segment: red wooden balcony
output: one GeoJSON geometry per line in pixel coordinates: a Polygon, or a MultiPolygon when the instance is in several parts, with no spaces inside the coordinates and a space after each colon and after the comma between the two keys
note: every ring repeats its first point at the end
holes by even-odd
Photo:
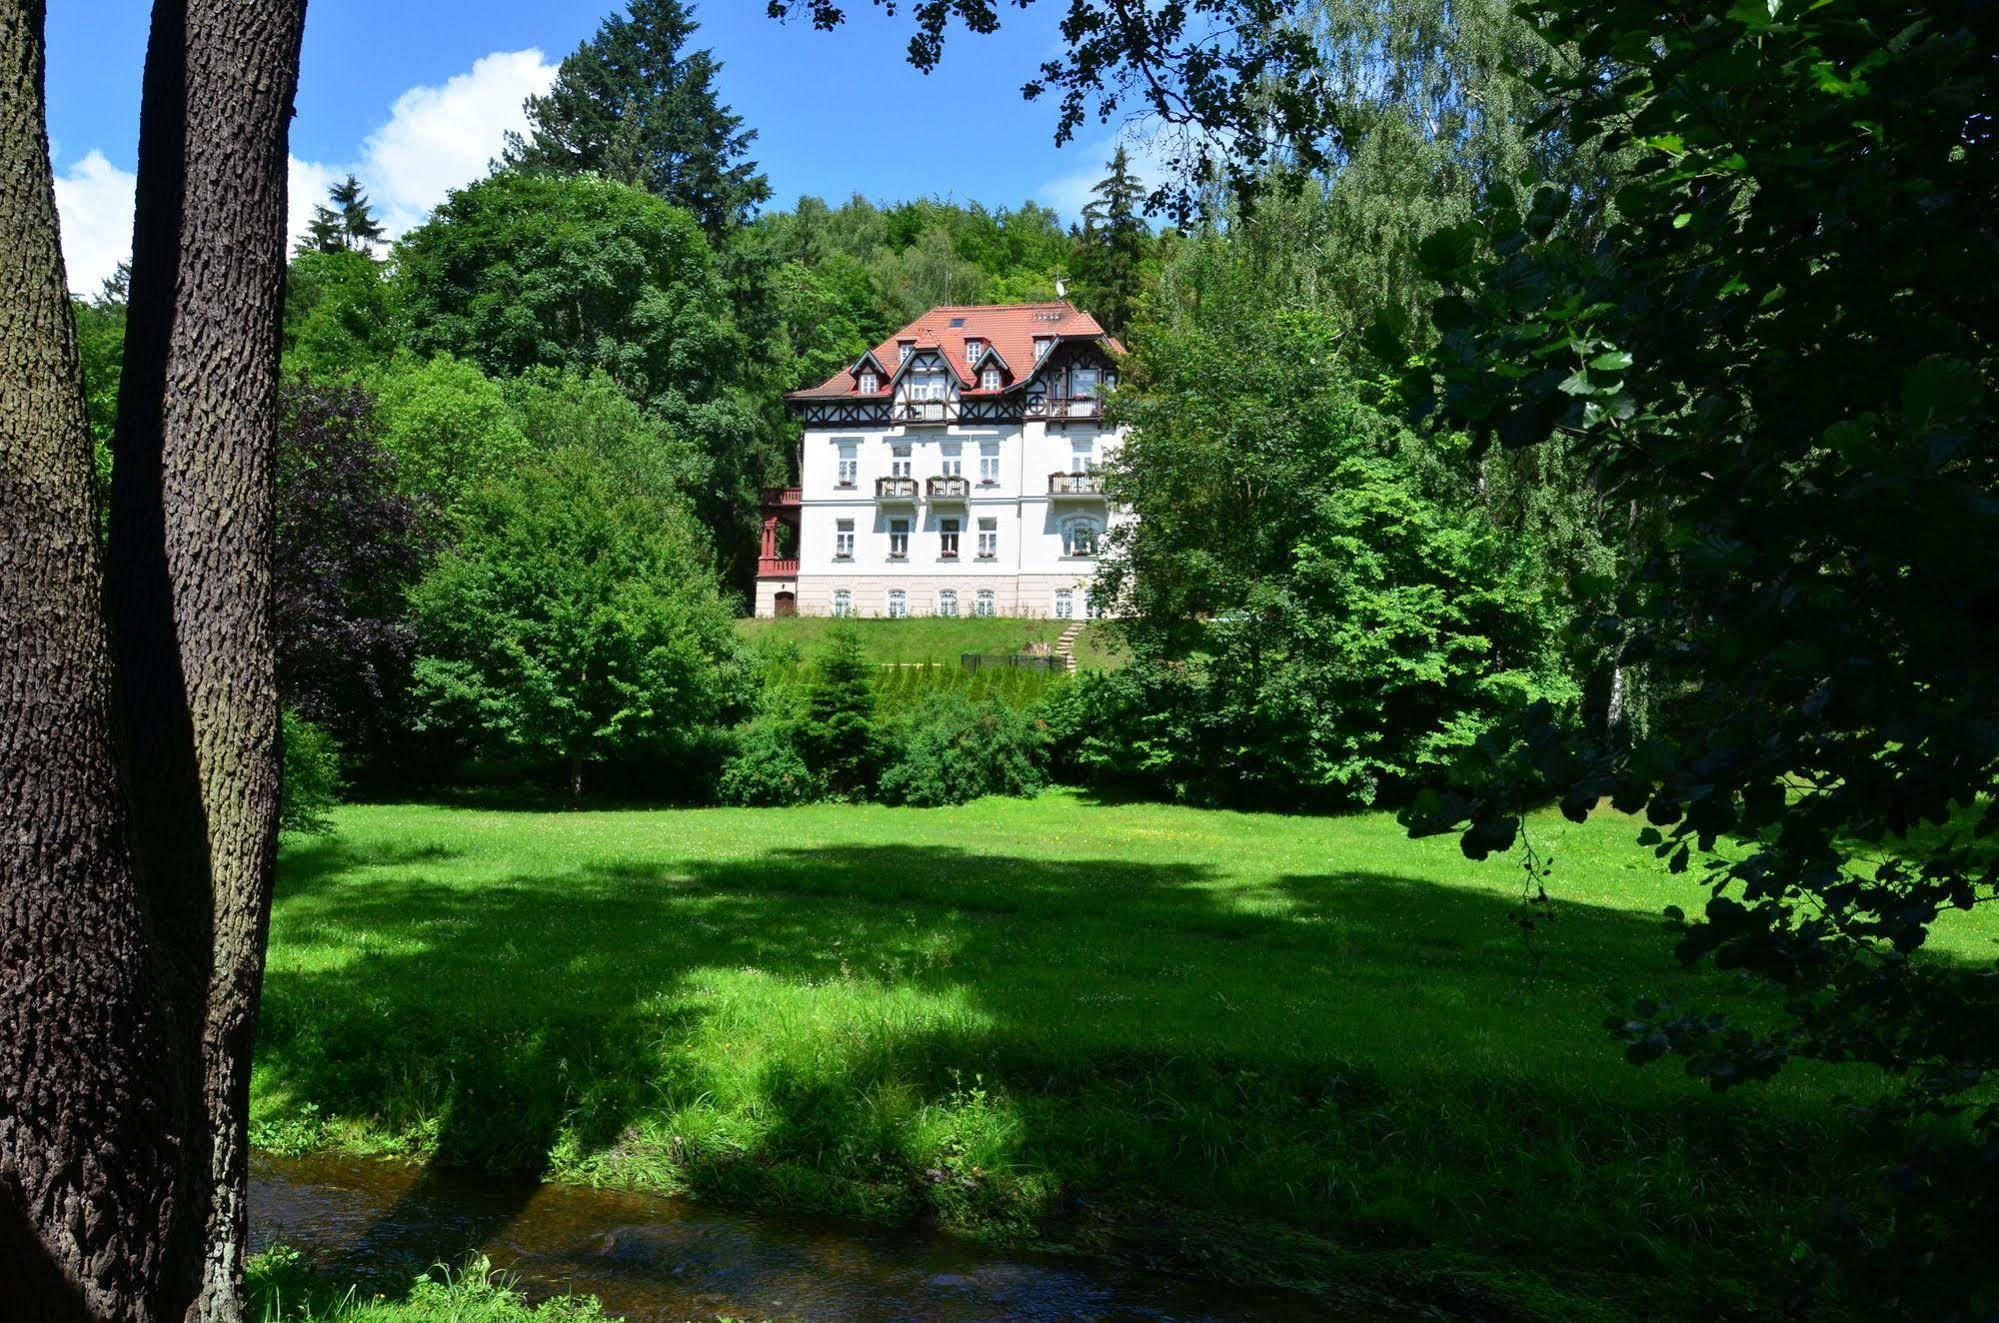
{"type": "Polygon", "coordinates": [[[758,562],[758,576],[764,578],[792,578],[797,576],[800,562],[797,557],[762,556],[758,562]]]}
{"type": "Polygon", "coordinates": [[[796,507],[802,503],[802,487],[770,487],[762,489],[761,504],[765,507],[796,507]]]}

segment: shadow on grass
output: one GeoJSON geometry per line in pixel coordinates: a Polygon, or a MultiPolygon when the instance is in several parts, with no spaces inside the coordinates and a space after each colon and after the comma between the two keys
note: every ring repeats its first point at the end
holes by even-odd
{"type": "Polygon", "coordinates": [[[1472,1252],[1548,1270],[1709,1273],[1756,1231],[1755,1199],[1811,1199],[1829,1178],[1809,1160],[1812,1124],[1744,1124],[1739,1109],[1690,1101],[1671,1075],[1635,1106],[1605,1106],[1603,1013],[1676,978],[1658,920],[1622,911],[1566,904],[1538,959],[1522,944],[1506,897],[1366,871],[1286,876],[1258,889],[1223,883],[1201,865],[1023,858],[920,845],[774,850],[742,860],[625,857],[587,862],[566,873],[454,885],[451,850],[367,851],[327,842],[286,852],[258,1059],[260,1092],[403,1138],[435,1163],[539,1178],[552,1170],[680,1186],[710,1197],[1021,1232],[1049,1217],[1090,1218],[1106,1208],[1174,1207],[1337,1238],[1343,1249],[1472,1252]]]}

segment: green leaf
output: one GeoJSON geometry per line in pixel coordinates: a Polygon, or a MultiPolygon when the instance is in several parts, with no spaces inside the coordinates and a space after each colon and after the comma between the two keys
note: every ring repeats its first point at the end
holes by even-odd
{"type": "Polygon", "coordinates": [[[1974,366],[1962,359],[1932,355],[1917,363],[1904,377],[1901,392],[1903,409],[1918,428],[1962,419],[1976,407],[1983,395],[1983,385],[1974,366]]]}
{"type": "Polygon", "coordinates": [[[1622,351],[1610,351],[1598,355],[1589,361],[1589,367],[1593,370],[1607,372],[1620,372],[1631,367],[1633,363],[1632,354],[1622,351]]]}

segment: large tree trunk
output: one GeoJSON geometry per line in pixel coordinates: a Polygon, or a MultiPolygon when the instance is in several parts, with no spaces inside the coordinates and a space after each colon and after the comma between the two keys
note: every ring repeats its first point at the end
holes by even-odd
{"type": "Polygon", "coordinates": [[[146,908],[134,862],[113,717],[113,670],[103,617],[90,453],[80,368],[57,231],[43,104],[44,49],[42,0],[0,0],[0,1314],[28,1320],[151,1319],[160,1297],[182,1114],[171,1091],[170,1035],[160,1013],[146,908]]]}
{"type": "Polygon", "coordinates": [[[170,1001],[182,1032],[180,1084],[193,1106],[170,1258],[170,1298],[189,1320],[230,1320],[239,1316],[246,1220],[248,1086],[277,834],[279,727],[271,621],[275,430],[285,252],[287,136],[296,84],[305,0],[156,0],[145,74],[130,303],[114,460],[109,547],[109,596],[127,745],[134,766],[146,769],[132,787],[139,861],[164,946],[175,955],[170,1001]]]}

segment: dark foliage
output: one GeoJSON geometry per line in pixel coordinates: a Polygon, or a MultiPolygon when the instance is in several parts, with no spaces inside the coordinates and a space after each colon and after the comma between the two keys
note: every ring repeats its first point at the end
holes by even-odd
{"type": "Polygon", "coordinates": [[[397,488],[395,460],[376,439],[371,398],[359,386],[292,378],[281,387],[277,486],[278,518],[273,580],[279,685],[285,702],[303,718],[324,727],[356,755],[381,755],[407,730],[405,699],[413,642],[404,599],[430,555],[423,507],[397,488]]]}

